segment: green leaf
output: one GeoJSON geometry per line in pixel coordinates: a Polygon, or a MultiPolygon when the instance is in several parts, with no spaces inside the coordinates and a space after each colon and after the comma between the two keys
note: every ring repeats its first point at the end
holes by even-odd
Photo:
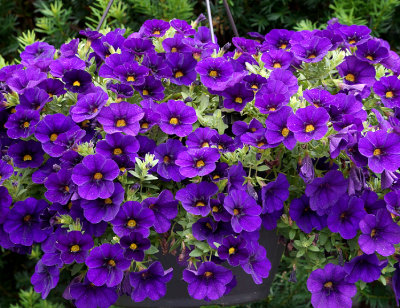
{"type": "Polygon", "coordinates": [[[155,254],[159,252],[159,249],[156,247],[152,245],[151,246],[147,251],[146,249],[145,253],[148,255],[152,255],[155,254]]]}
{"type": "Polygon", "coordinates": [[[192,251],[191,252],[189,255],[189,256],[194,257],[199,257],[203,255],[204,254],[203,251],[197,248],[192,251]]]}

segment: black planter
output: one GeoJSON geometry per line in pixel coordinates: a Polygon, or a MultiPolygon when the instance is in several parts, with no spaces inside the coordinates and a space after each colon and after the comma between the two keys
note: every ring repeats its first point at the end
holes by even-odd
{"type": "Polygon", "coordinates": [[[275,231],[267,231],[263,229],[260,233],[260,238],[259,243],[267,249],[267,256],[270,261],[272,266],[268,278],[264,279],[264,283],[260,285],[256,285],[253,281],[252,277],[244,272],[240,267],[233,268],[233,272],[237,280],[237,286],[226,296],[218,300],[209,302],[203,300],[199,301],[191,298],[187,291],[187,284],[182,279],[182,273],[185,268],[177,264],[175,256],[169,255],[161,256],[160,261],[165,269],[172,267],[175,271],[172,279],[167,285],[167,295],[158,301],[152,301],[147,299],[140,303],[133,302],[131,298],[127,296],[121,296],[115,305],[123,307],[198,307],[202,305],[230,305],[247,303],[262,300],[268,296],[271,285],[279,265],[284,248],[284,246],[278,243],[278,237],[275,231]]]}

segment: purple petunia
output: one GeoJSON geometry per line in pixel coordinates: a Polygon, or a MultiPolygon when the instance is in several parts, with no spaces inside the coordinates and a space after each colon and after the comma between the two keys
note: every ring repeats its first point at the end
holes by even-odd
{"type": "Polygon", "coordinates": [[[143,261],[144,257],[145,256],[144,251],[150,248],[151,244],[149,239],[148,238],[144,238],[142,234],[137,232],[133,232],[128,235],[121,237],[120,242],[121,247],[124,248],[124,257],[129,260],[133,260],[138,261],[138,262],[143,261]]]}
{"type": "Polygon", "coordinates": [[[387,266],[389,260],[380,261],[376,255],[377,254],[366,255],[368,254],[363,254],[356,257],[351,260],[344,265],[344,269],[347,274],[346,281],[353,283],[357,282],[359,280],[369,283],[379,279],[382,269],[387,266]]]}
{"type": "Polygon", "coordinates": [[[189,184],[184,188],[177,191],[176,195],[176,199],[180,201],[184,209],[188,212],[194,215],[200,215],[204,217],[210,213],[210,198],[218,192],[218,187],[216,184],[207,182],[202,182],[198,184],[193,183],[189,184]]]}
{"type": "Polygon", "coordinates": [[[13,160],[15,166],[19,168],[35,168],[39,167],[42,163],[44,159],[43,155],[44,155],[41,144],[33,140],[25,141],[21,140],[11,145],[8,150],[8,154],[13,160]]]}
{"type": "Polygon", "coordinates": [[[375,76],[376,72],[374,66],[366,62],[360,60],[354,56],[347,56],[343,62],[339,65],[337,67],[340,76],[344,77],[344,82],[351,85],[356,84],[366,84],[372,86],[375,82],[375,76]]]}
{"type": "Polygon", "coordinates": [[[390,76],[386,77],[384,76],[374,83],[373,88],[374,92],[380,97],[385,107],[391,108],[396,107],[400,107],[400,80],[395,76],[390,76]]]}
{"type": "Polygon", "coordinates": [[[117,156],[128,156],[133,162],[139,149],[139,143],[135,137],[128,135],[124,135],[121,133],[114,133],[112,134],[107,134],[104,140],[99,141],[96,146],[96,153],[100,154],[108,158],[113,158],[117,156]]]}
{"type": "Polygon", "coordinates": [[[34,287],[35,292],[42,294],[42,299],[46,298],[51,290],[57,286],[59,279],[60,272],[57,266],[48,266],[44,265],[40,259],[35,267],[35,271],[31,278],[31,282],[34,287]]]}
{"type": "Polygon", "coordinates": [[[284,202],[289,198],[289,182],[284,174],[280,173],[277,177],[275,181],[269,183],[265,186],[263,186],[261,191],[262,205],[263,208],[262,213],[271,213],[275,211],[281,210],[284,206],[284,202]]]}
{"type": "Polygon", "coordinates": [[[57,202],[63,205],[67,204],[71,197],[76,191],[76,185],[71,181],[72,170],[62,169],[57,172],[58,173],[53,173],[48,176],[44,184],[47,190],[45,193],[45,197],[52,202],[57,202]]]}
{"type": "Polygon", "coordinates": [[[196,64],[197,66],[197,61],[192,57],[191,53],[168,53],[166,56],[166,61],[172,71],[172,75],[170,78],[171,82],[177,85],[183,85],[188,86],[192,84],[196,79],[197,74],[195,70],[196,64]]]}
{"type": "Polygon", "coordinates": [[[4,127],[8,129],[7,132],[8,136],[13,139],[26,138],[33,134],[36,124],[40,121],[40,116],[39,111],[26,109],[22,109],[13,114],[10,115],[7,122],[5,123],[4,127]]]}
{"type": "Polygon", "coordinates": [[[247,248],[246,249],[247,244],[246,240],[242,236],[236,237],[231,235],[224,238],[221,245],[218,248],[218,255],[222,260],[226,260],[232,266],[237,266],[241,264],[246,262],[249,257],[249,252],[247,248]]]}
{"type": "Polygon", "coordinates": [[[70,264],[74,262],[80,263],[84,263],[86,258],[89,254],[89,250],[93,247],[93,240],[91,236],[87,234],[83,234],[79,231],[72,231],[59,235],[55,244],[55,247],[61,252],[60,256],[62,261],[66,264],[70,264]]]}
{"type": "Polygon", "coordinates": [[[180,153],[186,151],[186,149],[179,140],[172,139],[168,139],[166,142],[159,145],[154,149],[155,158],[158,159],[157,169],[157,173],[161,176],[166,179],[171,179],[176,182],[182,181],[186,176],[181,175],[179,171],[179,166],[175,162],[177,158],[180,153]]]}
{"type": "Polygon", "coordinates": [[[201,81],[205,86],[215,91],[221,91],[225,89],[229,81],[231,80],[233,72],[232,64],[228,61],[221,57],[217,58],[207,58],[199,62],[196,67],[196,72],[200,75],[201,81]]]}
{"type": "Polygon", "coordinates": [[[180,168],[179,171],[183,176],[187,177],[192,178],[196,176],[203,176],[209,174],[214,171],[216,167],[216,163],[220,157],[218,150],[214,148],[202,148],[200,149],[191,149],[187,151],[181,152],[175,162],[180,168]]]}
{"type": "Polygon", "coordinates": [[[288,106],[284,106],[278,111],[280,112],[271,113],[268,117],[265,122],[266,126],[265,137],[268,143],[273,144],[282,142],[288,150],[293,150],[296,144],[296,140],[294,136],[293,132],[288,129],[287,124],[288,119],[293,113],[292,108],[288,106]]]}

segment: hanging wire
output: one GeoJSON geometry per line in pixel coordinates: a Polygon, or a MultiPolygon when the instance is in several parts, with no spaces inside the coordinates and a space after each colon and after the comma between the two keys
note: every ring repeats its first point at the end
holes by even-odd
{"type": "Polygon", "coordinates": [[[99,31],[104,22],[111,7],[114,1],[115,0],[109,0],[108,4],[104,12],[98,25],[96,29],[96,31],[99,31]]]}
{"type": "Polygon", "coordinates": [[[227,0],[223,0],[223,2],[226,12],[227,13],[230,24],[234,33],[235,38],[236,37],[239,37],[238,31],[231,13],[227,0]]]}
{"type": "Polygon", "coordinates": [[[208,14],[208,18],[210,29],[212,42],[215,43],[215,39],[213,27],[211,11],[210,5],[210,1],[208,0],[206,0],[207,10],[208,14]]]}

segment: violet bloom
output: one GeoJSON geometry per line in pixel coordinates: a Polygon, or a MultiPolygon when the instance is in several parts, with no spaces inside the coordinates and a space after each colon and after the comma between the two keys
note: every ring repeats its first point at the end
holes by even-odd
{"type": "Polygon", "coordinates": [[[148,238],[144,238],[142,234],[137,232],[133,232],[128,235],[121,237],[120,242],[121,247],[124,248],[124,257],[129,260],[134,260],[139,262],[143,261],[144,257],[145,256],[144,251],[150,248],[151,244],[149,239],[148,238]]]}
{"type": "Polygon", "coordinates": [[[70,264],[74,262],[79,263],[84,263],[89,251],[94,245],[92,237],[86,233],[83,234],[79,231],[69,231],[71,232],[64,233],[58,236],[56,241],[55,246],[61,253],[60,257],[64,264],[70,264]]]}
{"type": "Polygon", "coordinates": [[[211,139],[212,144],[214,144],[221,153],[231,152],[235,151],[236,147],[235,142],[232,137],[231,137],[226,134],[221,134],[223,135],[216,134],[218,135],[214,135],[211,139]]]}
{"type": "Polygon", "coordinates": [[[194,108],[186,105],[184,102],[180,101],[169,100],[168,102],[163,103],[158,106],[157,111],[160,115],[160,122],[159,126],[162,131],[170,135],[175,134],[180,137],[184,137],[192,132],[192,124],[197,121],[197,117],[196,112],[194,108]]]}
{"type": "Polygon", "coordinates": [[[189,295],[195,299],[200,300],[204,299],[207,300],[215,300],[221,298],[225,293],[227,286],[233,279],[233,275],[231,271],[223,267],[212,262],[204,262],[199,266],[197,271],[188,269],[185,269],[183,273],[183,280],[188,283],[188,291],[189,295]]]}
{"type": "Polygon", "coordinates": [[[317,88],[313,89],[310,89],[304,90],[303,95],[306,100],[313,105],[318,108],[319,107],[328,108],[332,103],[334,99],[334,95],[330,94],[331,93],[326,90],[317,88]]]}
{"type": "Polygon", "coordinates": [[[196,67],[196,71],[200,76],[201,82],[207,87],[215,91],[221,91],[225,89],[229,81],[231,80],[233,72],[232,64],[226,60],[222,56],[217,58],[207,58],[199,62],[196,67]]]}
{"type": "Polygon", "coordinates": [[[26,66],[30,66],[35,64],[36,63],[44,61],[49,62],[53,59],[55,52],[56,51],[54,47],[45,42],[36,42],[32,44],[25,47],[24,51],[20,54],[21,59],[21,63],[25,65],[26,66]]]}
{"type": "Polygon", "coordinates": [[[374,64],[381,62],[381,61],[389,56],[389,50],[382,42],[382,40],[376,39],[371,39],[359,45],[358,44],[355,54],[358,59],[374,64]]]}
{"type": "Polygon", "coordinates": [[[97,287],[92,283],[85,277],[84,283],[73,283],[69,286],[71,298],[74,299],[74,303],[77,308],[86,308],[90,307],[107,308],[114,304],[118,298],[115,288],[110,288],[104,285],[97,287]]]}
{"type": "Polygon", "coordinates": [[[166,294],[167,289],[166,284],[172,279],[173,275],[173,269],[171,268],[164,270],[160,262],[155,261],[146,269],[136,272],[130,273],[130,283],[133,288],[131,295],[132,300],[135,302],[140,302],[147,298],[147,297],[154,301],[158,300],[166,294]]]}
{"type": "Polygon", "coordinates": [[[182,40],[184,39],[184,36],[179,34],[175,34],[173,38],[167,38],[162,41],[162,45],[166,53],[186,53],[191,52],[191,48],[185,44],[182,40]]]}
{"type": "MultiPolygon", "coordinates": [[[[46,104],[52,100],[52,98],[43,90],[38,87],[34,88],[31,88],[27,89],[24,93],[19,96],[20,104],[15,107],[16,111],[21,111],[25,109],[33,110],[37,110],[39,111],[43,109],[46,104]]],[[[41,83],[41,84],[46,81],[46,80],[41,83]]]]}
{"type": "Polygon", "coordinates": [[[203,176],[208,174],[215,170],[216,164],[220,157],[218,150],[214,148],[203,148],[199,149],[193,149],[180,153],[177,158],[175,163],[180,167],[179,171],[183,176],[187,177],[192,178],[196,176],[203,176]]]}
{"type": "Polygon", "coordinates": [[[33,134],[36,125],[40,119],[40,115],[38,111],[34,110],[22,109],[10,115],[7,122],[3,126],[8,129],[7,134],[10,138],[17,139],[22,138],[26,138],[33,134]]]}
{"type": "Polygon", "coordinates": [[[389,212],[385,209],[381,209],[377,211],[376,215],[368,214],[360,221],[359,226],[362,233],[359,237],[358,242],[362,251],[367,254],[372,254],[376,252],[385,257],[392,255],[395,251],[395,245],[400,243],[400,227],[393,221],[389,212]]]}
{"type": "Polygon", "coordinates": [[[197,75],[195,69],[197,62],[190,53],[170,53],[166,55],[166,61],[171,69],[172,71],[172,76],[170,79],[171,82],[177,85],[184,85],[188,86],[192,84],[196,79],[197,75]]]}
{"type": "Polygon", "coordinates": [[[29,67],[24,70],[17,70],[13,72],[11,76],[7,80],[7,85],[11,90],[16,92],[19,94],[23,94],[25,90],[29,88],[33,88],[46,79],[46,74],[42,72],[38,69],[34,67],[29,67]]]}
{"type": "Polygon", "coordinates": [[[110,82],[108,83],[107,84],[107,89],[111,90],[112,92],[116,93],[118,99],[128,98],[133,96],[134,91],[131,86],[124,84],[116,83],[114,84],[110,82]]]}
{"type": "Polygon", "coordinates": [[[246,173],[241,162],[239,160],[238,164],[234,165],[231,166],[228,171],[228,191],[235,190],[246,190],[245,181],[246,173]]]}
{"type": "Polygon", "coordinates": [[[364,42],[370,38],[370,33],[371,31],[367,26],[363,25],[342,25],[337,29],[340,34],[341,34],[345,41],[348,45],[353,46],[358,45],[364,42]]]}
{"type": "Polygon", "coordinates": [[[219,221],[228,222],[231,220],[231,216],[226,210],[223,205],[224,204],[225,194],[221,193],[217,194],[217,199],[211,199],[210,202],[211,209],[211,213],[215,221],[219,221]]]}
{"type": "Polygon", "coordinates": [[[178,201],[174,199],[172,192],[168,190],[163,190],[157,197],[153,197],[147,198],[143,200],[142,205],[152,210],[155,218],[153,226],[157,233],[164,233],[168,231],[171,226],[171,222],[178,214],[178,201]]]}
{"type": "Polygon", "coordinates": [[[322,216],[318,215],[315,211],[311,210],[309,203],[309,198],[304,195],[300,197],[302,198],[294,199],[291,202],[289,212],[290,217],[295,221],[297,225],[302,231],[309,234],[314,227],[317,230],[322,230],[327,225],[326,220],[326,216],[322,216]]]}
{"type": "Polygon", "coordinates": [[[155,48],[151,40],[149,39],[136,38],[132,37],[128,37],[125,41],[123,45],[125,48],[137,57],[140,57],[148,53],[154,53],[154,48],[155,48]]]}
{"type": "Polygon", "coordinates": [[[105,243],[100,246],[93,248],[90,253],[85,262],[88,267],[87,278],[96,286],[100,286],[105,285],[109,287],[113,287],[117,285],[122,281],[123,275],[123,271],[128,269],[131,263],[129,260],[125,259],[123,255],[123,251],[122,247],[118,244],[113,244],[105,243]]]}
{"type": "Polygon", "coordinates": [[[71,116],[74,122],[78,123],[83,121],[92,119],[96,117],[100,112],[107,102],[108,96],[106,92],[102,90],[98,90],[98,91],[84,95],[79,97],[75,105],[72,106],[70,110],[71,116]]]}
{"type": "Polygon", "coordinates": [[[10,209],[12,202],[12,198],[8,191],[6,187],[2,186],[0,186],[0,224],[3,224],[7,219],[7,217],[10,211],[10,209]]]}
{"type": "Polygon", "coordinates": [[[149,236],[150,232],[149,228],[154,224],[155,217],[151,209],[145,207],[138,202],[134,201],[128,201],[121,206],[117,215],[111,222],[113,226],[113,231],[119,236],[129,235],[132,232],[137,232],[141,233],[145,237],[149,236]]]}
{"type": "Polygon", "coordinates": [[[64,83],[57,79],[49,78],[44,80],[38,85],[37,91],[38,89],[42,90],[46,92],[48,96],[48,101],[51,101],[53,98],[53,96],[60,96],[66,93],[66,91],[64,88],[64,83]]]}
{"type": "Polygon", "coordinates": [[[207,182],[201,182],[197,184],[193,183],[189,184],[184,188],[177,191],[175,198],[180,201],[184,209],[189,213],[196,215],[200,215],[204,217],[210,213],[210,198],[215,195],[218,191],[218,187],[216,184],[207,182]]]}
{"type": "Polygon", "coordinates": [[[52,202],[56,202],[62,205],[67,204],[76,190],[76,185],[71,181],[72,170],[62,169],[55,173],[50,174],[44,184],[47,190],[45,194],[46,199],[52,202]]]}
{"type": "Polygon", "coordinates": [[[330,49],[332,46],[330,39],[315,36],[308,40],[304,40],[297,42],[292,45],[291,51],[297,59],[301,60],[307,63],[313,63],[321,61],[330,49]]]}
{"type": "Polygon", "coordinates": [[[261,207],[257,203],[247,192],[239,190],[231,190],[229,194],[224,201],[224,207],[232,217],[231,222],[233,230],[237,233],[239,233],[243,230],[251,232],[256,230],[260,227],[261,223],[261,219],[259,216],[261,213],[261,207]]]}
{"type": "Polygon", "coordinates": [[[263,53],[261,59],[264,63],[266,68],[271,70],[280,68],[284,69],[288,69],[292,63],[293,55],[292,53],[281,49],[277,50],[273,49],[265,53],[263,53]]]}
{"type": "Polygon", "coordinates": [[[114,191],[114,184],[113,180],[119,175],[119,169],[117,164],[112,160],[106,158],[98,153],[93,155],[89,155],[84,158],[81,163],[74,167],[73,172],[71,177],[73,182],[78,186],[78,192],[81,197],[88,200],[93,200],[99,198],[105,199],[110,197],[114,191]]]}
{"type": "Polygon", "coordinates": [[[122,83],[134,86],[138,86],[143,84],[145,80],[145,76],[147,76],[149,72],[149,70],[147,67],[140,65],[136,62],[126,62],[121,65],[119,65],[113,69],[113,73],[117,80],[118,79],[122,83]]]}
{"type": "Polygon", "coordinates": [[[85,61],[84,61],[77,57],[72,57],[70,58],[60,58],[51,62],[49,66],[50,68],[50,73],[53,77],[62,78],[64,75],[64,73],[73,69],[80,70],[84,70],[86,67],[85,61]]]}
{"type": "Polygon", "coordinates": [[[265,122],[266,128],[265,136],[268,143],[272,144],[276,144],[282,142],[287,149],[291,150],[295,147],[296,143],[293,132],[290,131],[287,127],[287,123],[288,119],[293,113],[291,107],[287,106],[283,106],[279,112],[273,113],[269,115],[265,122]]]}
{"type": "Polygon", "coordinates": [[[128,135],[124,135],[121,133],[114,133],[112,134],[107,134],[105,138],[97,143],[96,148],[96,153],[100,154],[108,158],[113,158],[116,156],[128,156],[133,162],[139,149],[139,143],[135,137],[128,135]]]}
{"type": "Polygon", "coordinates": [[[395,76],[390,76],[386,77],[382,77],[374,83],[373,88],[374,92],[380,97],[385,107],[391,108],[396,107],[400,107],[400,80],[395,76]]]}
{"type": "MultiPolygon", "coordinates": [[[[99,76],[105,78],[119,79],[122,76],[117,76],[115,71],[113,70],[116,68],[125,64],[130,63],[136,63],[135,57],[134,55],[127,51],[123,51],[120,53],[116,53],[112,54],[105,59],[105,63],[100,67],[99,72],[99,76]]],[[[126,81],[127,76],[121,80],[126,81]]],[[[131,80],[134,81],[134,78],[131,80]]]]}
{"type": "MultiPolygon", "coordinates": [[[[156,103],[151,99],[146,99],[140,102],[143,109],[144,115],[144,117],[139,121],[140,125],[140,133],[145,133],[149,131],[154,125],[158,125],[160,121],[160,115],[156,112],[153,111],[158,107],[158,104],[156,103]]],[[[157,80],[157,82],[162,82],[158,80],[157,80]]]]}
{"type": "Polygon", "coordinates": [[[140,34],[141,32],[144,36],[153,37],[161,37],[165,35],[166,31],[170,28],[170,24],[167,22],[163,20],[153,19],[149,20],[146,20],[143,24],[140,29],[140,34]]]}
{"type": "Polygon", "coordinates": [[[246,263],[240,264],[244,271],[252,276],[254,283],[258,284],[262,284],[264,278],[268,278],[271,267],[271,262],[268,260],[266,251],[264,247],[258,244],[255,248],[253,248],[248,259],[246,263]]]}
{"type": "Polygon", "coordinates": [[[382,261],[381,262],[375,254],[368,255],[363,253],[362,255],[355,257],[344,265],[344,269],[347,274],[346,279],[349,283],[354,283],[360,280],[365,281],[363,282],[369,283],[378,280],[381,274],[382,269],[386,267],[388,263],[387,259],[382,261]]]}
{"type": "Polygon", "coordinates": [[[128,135],[135,136],[137,135],[140,129],[139,121],[144,117],[144,113],[140,107],[134,104],[133,104],[124,101],[119,103],[113,103],[108,106],[103,108],[97,118],[102,125],[105,132],[111,134],[117,132],[122,132],[128,135]]]}
{"type": "Polygon", "coordinates": [[[158,159],[157,168],[157,173],[161,176],[166,179],[171,179],[176,182],[182,181],[186,176],[181,175],[179,171],[179,166],[175,162],[177,158],[180,153],[186,151],[186,147],[182,145],[182,143],[178,140],[172,139],[168,139],[166,142],[159,145],[154,149],[155,158],[158,159]]]}
{"type": "Polygon", "coordinates": [[[72,92],[77,93],[83,93],[90,89],[91,86],[93,85],[91,81],[92,77],[89,73],[83,70],[73,69],[64,73],[64,75],[62,79],[65,84],[65,87],[72,92]]]}
{"type": "Polygon", "coordinates": [[[251,90],[247,89],[247,87],[242,83],[238,83],[226,89],[222,92],[222,96],[224,96],[225,97],[224,102],[224,107],[228,109],[233,109],[238,112],[242,111],[245,107],[247,103],[252,101],[254,98],[254,92],[251,90]]]}
{"type": "Polygon", "coordinates": [[[307,107],[299,109],[292,115],[288,118],[287,123],[288,129],[293,132],[295,137],[297,141],[302,142],[308,142],[312,140],[318,140],[324,137],[328,130],[327,123],[329,120],[329,114],[325,109],[321,108],[317,108],[314,106],[307,106],[307,107]]]}
{"type": "Polygon", "coordinates": [[[273,71],[272,71],[269,77],[268,82],[272,84],[273,84],[273,81],[279,81],[283,82],[286,87],[287,87],[288,91],[287,95],[290,97],[295,94],[298,90],[299,87],[297,78],[293,75],[293,73],[287,70],[281,69],[277,69],[273,71]]]}
{"type": "Polygon", "coordinates": [[[48,205],[45,200],[38,200],[34,198],[28,198],[25,200],[16,202],[10,212],[4,224],[4,231],[8,233],[11,241],[15,244],[20,244],[26,246],[30,246],[34,243],[38,243],[45,240],[49,232],[46,230],[42,230],[40,226],[40,215],[48,205]]]}
{"type": "Polygon", "coordinates": [[[187,23],[187,21],[179,19],[174,19],[170,21],[171,28],[172,26],[176,31],[178,33],[186,36],[190,36],[195,34],[196,32],[196,30],[192,28],[192,26],[187,23]]]}
{"type": "Polygon", "coordinates": [[[48,296],[49,292],[57,286],[59,279],[60,272],[57,266],[47,266],[43,264],[42,260],[39,260],[35,267],[35,271],[31,278],[31,282],[34,287],[35,293],[41,293],[42,300],[48,296]]]}
{"type": "Polygon", "coordinates": [[[124,199],[124,195],[125,191],[120,183],[114,183],[114,190],[113,194],[109,197],[105,199],[86,200],[84,199],[81,200],[81,207],[83,210],[84,217],[90,222],[95,224],[104,221],[109,221],[113,220],[116,216],[124,199]]]}
{"type": "Polygon", "coordinates": [[[267,82],[267,79],[264,77],[260,75],[256,74],[251,74],[244,77],[243,80],[244,81],[247,88],[251,90],[255,93],[259,91],[267,82]]]}
{"type": "Polygon", "coordinates": [[[6,180],[12,176],[14,170],[12,165],[9,164],[2,160],[0,160],[0,184],[1,186],[4,182],[6,180]]]}
{"type": "MultiPolygon", "coordinates": [[[[262,114],[268,114],[273,113],[280,110],[283,106],[287,104],[288,100],[286,96],[283,94],[277,93],[279,94],[267,93],[262,93],[263,89],[261,91],[257,93],[255,101],[255,107],[257,107],[262,114]]],[[[280,84],[287,89],[287,88],[282,82],[278,81],[277,83],[281,83],[280,84]]]]}
{"type": "Polygon", "coordinates": [[[355,237],[359,228],[358,223],[363,217],[367,214],[364,209],[364,204],[363,200],[354,196],[349,197],[346,193],[339,198],[339,200],[332,207],[327,219],[328,228],[333,232],[338,232],[342,238],[347,239],[351,239],[355,237]]]}
{"type": "Polygon", "coordinates": [[[384,196],[384,199],[386,203],[386,207],[389,212],[397,216],[400,216],[400,191],[396,190],[395,190],[388,193],[384,196]]]}
{"type": "Polygon", "coordinates": [[[307,288],[312,293],[311,302],[314,308],[334,308],[338,307],[347,308],[352,308],[352,302],[351,298],[356,295],[357,289],[355,285],[346,281],[346,276],[347,274],[342,267],[329,263],[322,269],[314,270],[310,275],[307,281],[307,288]]]}
{"type": "Polygon", "coordinates": [[[152,99],[156,101],[160,101],[160,100],[164,99],[164,92],[165,88],[163,87],[162,82],[158,79],[151,75],[147,76],[146,76],[143,84],[138,86],[134,86],[134,89],[139,92],[140,95],[145,99],[152,99]]]}
{"type": "Polygon", "coordinates": [[[263,44],[267,50],[274,49],[287,49],[287,50],[291,48],[290,39],[294,32],[284,29],[273,29],[265,35],[265,40],[263,44]]]}
{"type": "Polygon", "coordinates": [[[221,243],[224,236],[229,235],[227,234],[232,234],[232,229],[229,230],[225,227],[227,223],[221,224],[214,221],[211,217],[207,216],[199,219],[192,225],[192,233],[194,238],[200,241],[206,240],[210,247],[217,249],[214,243],[221,243]]]}
{"type": "Polygon", "coordinates": [[[314,179],[311,184],[307,185],[305,192],[306,196],[310,197],[310,208],[318,213],[318,214],[323,215],[329,208],[335,204],[342,195],[346,192],[348,185],[348,181],[344,178],[342,172],[335,170],[331,170],[326,173],[324,177],[319,177],[314,179]]]}
{"type": "Polygon", "coordinates": [[[212,143],[212,138],[218,134],[216,130],[206,127],[204,128],[200,127],[195,130],[195,131],[188,135],[186,142],[187,147],[190,148],[198,149],[200,148],[211,147],[212,143]]]}
{"type": "Polygon", "coordinates": [[[42,163],[44,159],[44,153],[41,144],[32,140],[24,141],[21,140],[11,145],[8,150],[8,154],[13,160],[14,165],[19,168],[35,168],[39,167],[42,163]]]}
{"type": "Polygon", "coordinates": [[[339,65],[337,67],[340,76],[344,77],[344,82],[351,85],[356,84],[365,84],[371,86],[375,83],[375,76],[376,72],[374,67],[368,63],[360,60],[354,56],[347,56],[343,62],[339,65]]]}
{"type": "Polygon", "coordinates": [[[237,237],[231,235],[224,238],[221,245],[218,248],[218,255],[222,260],[226,260],[232,266],[237,266],[247,261],[249,257],[249,252],[246,247],[247,243],[245,239],[241,236],[237,237]]]}
{"type": "Polygon", "coordinates": [[[284,206],[284,202],[289,198],[289,187],[290,185],[285,175],[281,173],[279,173],[275,181],[271,182],[266,185],[262,187],[261,193],[262,203],[262,209],[263,207],[262,213],[271,213],[275,211],[281,210],[284,206]]]}
{"type": "Polygon", "coordinates": [[[385,170],[390,171],[396,171],[400,166],[400,140],[399,135],[392,133],[388,133],[383,130],[379,130],[374,132],[370,131],[366,133],[365,137],[360,139],[358,145],[360,153],[366,157],[368,157],[368,165],[371,170],[376,173],[381,173],[385,170]]]}
{"type": "MultiPolygon", "coordinates": [[[[168,64],[166,62],[164,57],[157,54],[149,53],[151,54],[146,54],[143,59],[142,64],[150,69],[150,74],[154,76],[155,78],[159,80],[162,78],[170,78],[172,75],[172,71],[168,64]]],[[[151,42],[151,46],[153,46],[151,42]]]]}

